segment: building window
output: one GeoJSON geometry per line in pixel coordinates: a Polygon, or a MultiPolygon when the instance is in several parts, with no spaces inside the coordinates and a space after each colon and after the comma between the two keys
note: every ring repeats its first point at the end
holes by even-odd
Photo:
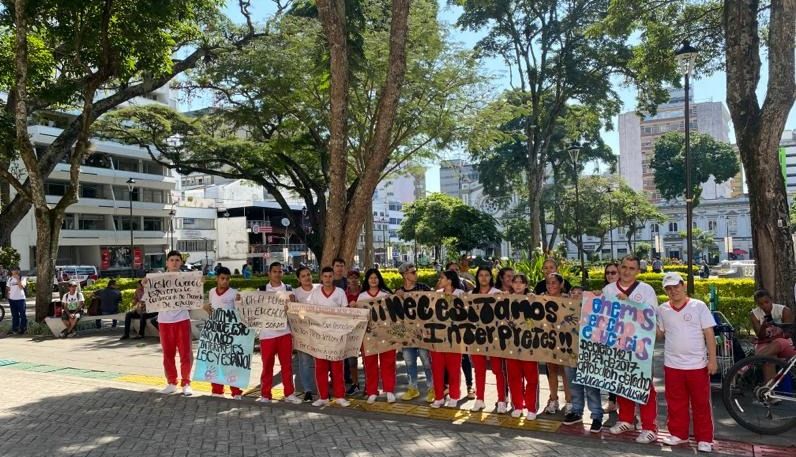
{"type": "MultiPolygon", "coordinates": [[[[125,186],[114,186],[113,189],[114,194],[117,201],[130,201],[129,194],[129,189],[125,186]]],[[[140,193],[138,188],[134,188],[132,194],[132,201],[140,201],[139,198],[140,193]]]]}
{"type": "Polygon", "coordinates": [[[164,176],[165,174],[165,167],[155,162],[151,161],[143,161],[143,172],[149,174],[164,176]]]}
{"type": "Polygon", "coordinates": [[[45,184],[45,191],[46,195],[61,196],[65,195],[68,186],[68,182],[49,180],[47,180],[45,184]]]}
{"type": "Polygon", "coordinates": [[[101,215],[87,214],[78,214],[78,230],[105,230],[105,216],[101,215]]]}
{"type": "Polygon", "coordinates": [[[215,251],[214,240],[199,240],[179,240],[177,243],[177,249],[182,252],[194,252],[215,251]]]}
{"type": "Polygon", "coordinates": [[[659,233],[659,224],[655,223],[651,224],[651,230],[650,228],[651,233],[659,233]]]}
{"type": "Polygon", "coordinates": [[[715,220],[709,220],[708,223],[708,230],[711,231],[715,231],[717,228],[717,221],[715,220]]]}
{"type": "Polygon", "coordinates": [[[104,191],[104,185],[100,184],[88,183],[81,183],[79,189],[80,190],[79,194],[81,198],[88,198],[103,199],[107,197],[104,191]]]}
{"type": "Polygon", "coordinates": [[[180,228],[196,230],[211,230],[215,228],[215,219],[208,219],[186,218],[178,218],[176,224],[177,228],[180,228]]]}
{"type": "Polygon", "coordinates": [[[74,230],[75,228],[75,215],[73,214],[66,214],[64,219],[62,223],[62,230],[74,230]]]}
{"type": "Polygon", "coordinates": [[[163,231],[163,222],[162,218],[144,217],[143,220],[143,227],[144,231],[163,231]]]}
{"type": "MultiPolygon", "coordinates": [[[[114,216],[114,224],[117,231],[130,231],[130,216],[114,216]]],[[[133,217],[132,224],[134,230],[140,230],[138,217],[133,217]]]]}
{"type": "Polygon", "coordinates": [[[139,172],[139,162],[137,159],[133,159],[120,157],[115,157],[114,160],[115,169],[122,171],[139,172]]]}
{"type": "Polygon", "coordinates": [[[675,222],[670,222],[668,227],[671,234],[671,232],[675,233],[678,232],[678,224],[675,222]]]}
{"type": "Polygon", "coordinates": [[[163,190],[155,189],[143,188],[143,197],[142,202],[162,203],[166,203],[166,194],[163,190]]]}

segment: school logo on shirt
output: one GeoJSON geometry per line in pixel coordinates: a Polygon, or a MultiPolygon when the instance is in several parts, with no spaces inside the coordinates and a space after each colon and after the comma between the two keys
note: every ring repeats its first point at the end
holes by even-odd
{"type": "Polygon", "coordinates": [[[691,314],[689,313],[685,313],[683,317],[683,320],[687,322],[690,322],[692,319],[693,318],[691,314]]]}
{"type": "Polygon", "coordinates": [[[632,300],[638,303],[639,302],[641,302],[642,298],[643,298],[641,293],[637,293],[633,295],[632,300]]]}

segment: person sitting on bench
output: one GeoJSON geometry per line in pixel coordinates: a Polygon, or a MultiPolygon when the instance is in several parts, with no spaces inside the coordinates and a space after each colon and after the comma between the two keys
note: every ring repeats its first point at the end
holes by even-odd
{"type": "Polygon", "coordinates": [[[136,318],[140,319],[138,335],[133,339],[139,339],[144,338],[147,321],[150,320],[157,330],[158,326],[156,318],[158,314],[157,312],[147,313],[142,298],[144,290],[141,282],[139,279],[137,288],[134,295],[133,302],[134,309],[131,311],[126,313],[125,320],[124,333],[120,340],[129,339],[132,320],[136,318]]]}
{"type": "Polygon", "coordinates": [[[75,329],[78,322],[83,313],[84,301],[83,293],[78,290],[78,282],[73,280],[68,283],[68,290],[61,298],[64,308],[61,316],[66,328],[61,332],[60,337],[65,338],[72,333],[74,337],[77,333],[75,329]]]}

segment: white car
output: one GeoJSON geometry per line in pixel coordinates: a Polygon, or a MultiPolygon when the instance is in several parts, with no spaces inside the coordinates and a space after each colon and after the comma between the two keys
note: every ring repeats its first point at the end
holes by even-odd
{"type": "Polygon", "coordinates": [[[96,267],[91,265],[68,265],[66,266],[56,266],[56,276],[57,281],[62,282],[77,280],[81,287],[91,286],[99,277],[98,271],[96,267]]]}

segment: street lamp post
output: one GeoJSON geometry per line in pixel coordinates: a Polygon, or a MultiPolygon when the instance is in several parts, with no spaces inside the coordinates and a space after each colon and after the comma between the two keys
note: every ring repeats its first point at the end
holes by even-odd
{"type": "Polygon", "coordinates": [[[136,183],[135,179],[129,178],[126,182],[128,188],[129,208],[129,216],[130,238],[130,259],[131,275],[135,278],[134,261],[134,235],[133,212],[133,193],[134,187],[136,183]]]}
{"type": "Polygon", "coordinates": [[[611,259],[613,262],[614,256],[614,245],[613,230],[612,223],[613,225],[612,216],[612,205],[613,189],[609,186],[607,189],[609,196],[608,202],[609,206],[609,231],[610,241],[611,259]]]}
{"type": "Polygon", "coordinates": [[[581,147],[586,143],[580,144],[576,141],[567,149],[573,164],[574,181],[575,189],[575,215],[576,229],[578,233],[578,247],[581,270],[581,283],[585,288],[587,281],[587,273],[585,269],[585,263],[584,256],[582,231],[580,225],[579,183],[578,163],[578,159],[581,147]]]}
{"type": "Polygon", "coordinates": [[[691,46],[688,40],[684,40],[681,45],[675,52],[675,56],[680,71],[684,76],[684,89],[685,95],[684,99],[685,121],[685,156],[686,202],[687,246],[688,268],[687,291],[689,295],[693,295],[694,291],[693,260],[693,204],[690,147],[690,108],[689,104],[690,76],[693,71],[695,61],[697,54],[697,49],[691,46]]]}
{"type": "Polygon", "coordinates": [[[172,208],[169,213],[170,219],[170,238],[171,242],[170,247],[171,247],[171,251],[174,251],[175,247],[174,238],[174,218],[176,215],[176,211],[172,208]]]}

